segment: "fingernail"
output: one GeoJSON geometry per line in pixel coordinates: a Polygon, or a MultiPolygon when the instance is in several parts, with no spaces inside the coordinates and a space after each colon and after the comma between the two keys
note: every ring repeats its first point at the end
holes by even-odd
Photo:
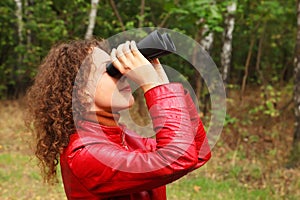
{"type": "Polygon", "coordinates": [[[131,42],[131,49],[137,49],[136,43],[133,39],[131,42]]]}

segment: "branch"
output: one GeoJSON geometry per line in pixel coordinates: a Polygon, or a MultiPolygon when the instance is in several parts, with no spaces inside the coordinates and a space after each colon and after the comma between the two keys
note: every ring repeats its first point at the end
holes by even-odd
{"type": "Polygon", "coordinates": [[[114,0],[110,0],[110,3],[116,16],[118,19],[121,25],[122,30],[125,31],[126,29],[123,22],[121,17],[119,13],[115,4],[114,0]]]}
{"type": "Polygon", "coordinates": [[[285,109],[287,109],[288,108],[290,104],[292,104],[294,99],[292,98],[294,97],[290,98],[290,100],[284,105],[280,108],[278,109],[281,114],[285,109]]]}
{"type": "Polygon", "coordinates": [[[166,22],[170,16],[170,13],[167,13],[167,14],[162,21],[158,26],[159,27],[164,27],[166,22]]]}

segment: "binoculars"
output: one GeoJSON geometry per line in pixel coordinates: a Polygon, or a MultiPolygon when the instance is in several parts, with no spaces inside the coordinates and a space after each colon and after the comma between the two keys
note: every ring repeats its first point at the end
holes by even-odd
{"type": "MultiPolygon", "coordinates": [[[[157,30],[156,30],[152,32],[147,36],[137,43],[137,47],[142,54],[144,56],[149,60],[160,57],[176,52],[176,48],[173,42],[170,37],[167,33],[160,34],[157,30]]],[[[121,76],[121,73],[114,67],[112,63],[108,63],[106,67],[106,70],[109,75],[113,77],[121,76]]]]}

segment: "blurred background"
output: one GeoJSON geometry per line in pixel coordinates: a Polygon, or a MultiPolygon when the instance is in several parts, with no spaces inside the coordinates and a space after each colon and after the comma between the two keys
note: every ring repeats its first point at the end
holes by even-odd
{"type": "MultiPolygon", "coordinates": [[[[226,87],[227,101],[227,113],[222,134],[212,151],[213,157],[204,167],[167,186],[169,199],[300,199],[300,171],[299,166],[300,142],[300,2],[296,0],[153,0],[121,0],[0,0],[0,7],[0,138],[0,199],[66,199],[61,182],[51,187],[43,183],[30,146],[31,133],[26,130],[23,121],[24,104],[23,97],[27,88],[31,85],[40,63],[53,44],[64,41],[94,37],[106,38],[123,31],[141,27],[158,27],[170,29],[185,34],[201,44],[209,53],[218,67],[226,87]]],[[[200,103],[201,116],[205,124],[210,120],[210,97],[204,82],[199,73],[183,60],[171,55],[160,59],[162,63],[173,67],[186,77],[196,91],[196,95],[200,103]]],[[[138,102],[130,113],[143,124],[147,120],[140,117],[144,116],[143,102],[138,102]]]]}

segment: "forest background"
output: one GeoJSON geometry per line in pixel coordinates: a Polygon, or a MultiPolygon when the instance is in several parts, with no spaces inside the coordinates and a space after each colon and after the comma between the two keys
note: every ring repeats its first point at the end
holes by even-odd
{"type": "MultiPolygon", "coordinates": [[[[209,53],[218,67],[226,87],[227,101],[227,111],[223,132],[213,150],[213,158],[203,168],[168,186],[168,195],[170,199],[300,199],[299,145],[300,137],[300,2],[295,0],[144,0],[63,0],[0,0],[0,100],[0,199],[65,199],[62,184],[50,187],[43,183],[29,144],[31,133],[27,132],[22,121],[24,106],[23,97],[27,88],[31,85],[39,64],[54,43],[76,39],[89,38],[93,36],[107,38],[123,31],[141,27],[157,27],[170,29],[185,34],[201,44],[209,53]]],[[[173,67],[186,77],[195,90],[200,104],[201,115],[204,122],[210,122],[210,97],[201,75],[184,61],[175,56],[167,56],[161,59],[162,63],[173,67]]],[[[147,119],[140,120],[140,116],[144,116],[143,102],[137,102],[131,113],[138,123],[146,123],[147,119]]]]}

